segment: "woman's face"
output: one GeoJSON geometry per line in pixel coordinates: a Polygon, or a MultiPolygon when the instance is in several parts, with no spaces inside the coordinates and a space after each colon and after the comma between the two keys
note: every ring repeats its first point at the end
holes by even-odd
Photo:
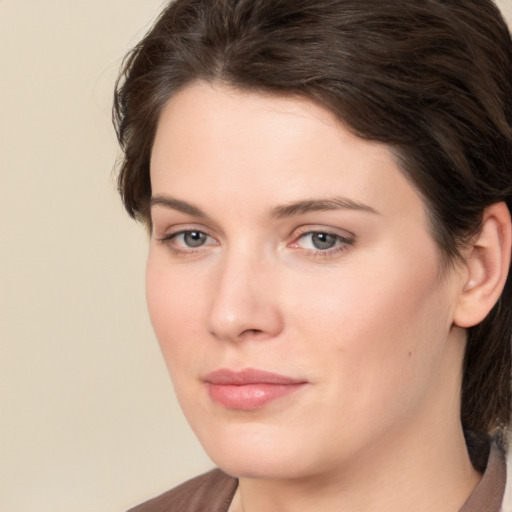
{"type": "Polygon", "coordinates": [[[174,96],[162,113],[152,153],[151,168],[153,229],[147,267],[147,297],[151,319],[184,413],[211,458],[226,471],[239,476],[297,477],[336,469],[419,443],[458,419],[459,382],[464,343],[463,330],[453,326],[453,313],[462,285],[462,271],[440,272],[440,256],[429,230],[424,203],[399,169],[391,151],[384,145],[359,139],[340,126],[327,111],[304,99],[273,97],[196,83],[174,96]]]}

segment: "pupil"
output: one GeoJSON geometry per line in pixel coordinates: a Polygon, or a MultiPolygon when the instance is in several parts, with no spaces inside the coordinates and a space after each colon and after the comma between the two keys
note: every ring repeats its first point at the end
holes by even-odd
{"type": "Polygon", "coordinates": [[[205,235],[200,232],[192,231],[184,234],[184,240],[186,244],[190,247],[198,247],[204,244],[205,240],[205,235]]]}
{"type": "Polygon", "coordinates": [[[331,248],[335,245],[336,241],[336,236],[326,233],[314,233],[312,239],[313,244],[316,249],[324,250],[331,248]]]}

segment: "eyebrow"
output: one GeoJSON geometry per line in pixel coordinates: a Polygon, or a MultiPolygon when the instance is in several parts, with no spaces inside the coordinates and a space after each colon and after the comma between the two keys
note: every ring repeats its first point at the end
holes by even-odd
{"type": "MultiPolygon", "coordinates": [[[[362,211],[374,214],[379,214],[379,212],[370,206],[344,197],[335,197],[326,199],[313,199],[296,201],[289,204],[277,206],[272,208],[269,215],[271,218],[278,219],[294,216],[316,211],[326,211],[343,209],[348,210],[362,211]]],[[[190,215],[201,218],[208,218],[208,215],[195,205],[166,195],[155,195],[150,200],[150,206],[162,206],[190,215]]]]}
{"type": "Polygon", "coordinates": [[[194,205],[181,200],[176,199],[169,196],[157,195],[150,198],[150,207],[157,206],[157,205],[172,209],[189,215],[198,217],[202,218],[206,218],[207,216],[201,209],[194,205]]]}
{"type": "Polygon", "coordinates": [[[367,212],[374,214],[379,214],[379,212],[370,206],[344,197],[335,197],[331,198],[314,200],[314,199],[297,201],[289,204],[272,208],[270,216],[278,219],[286,217],[304,214],[309,212],[320,211],[326,211],[343,209],[348,210],[353,210],[367,212]]]}

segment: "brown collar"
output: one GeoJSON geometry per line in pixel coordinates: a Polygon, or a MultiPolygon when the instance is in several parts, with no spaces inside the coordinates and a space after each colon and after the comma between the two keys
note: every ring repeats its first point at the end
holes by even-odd
{"type": "Polygon", "coordinates": [[[491,446],[487,467],[480,481],[459,512],[500,512],[505,489],[506,479],[506,469],[505,454],[497,445],[494,441],[491,446]]]}

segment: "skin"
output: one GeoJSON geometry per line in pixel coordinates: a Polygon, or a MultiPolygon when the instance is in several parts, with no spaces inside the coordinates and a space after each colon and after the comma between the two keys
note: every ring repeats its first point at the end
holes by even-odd
{"type": "Polygon", "coordinates": [[[403,175],[389,147],[355,137],[328,112],[305,99],[244,93],[224,86],[196,83],[172,97],[161,116],[151,157],[152,231],[147,268],[147,298],[151,319],[184,413],[209,456],[225,471],[241,479],[231,510],[263,511],[458,511],[480,478],[469,463],[459,419],[460,379],[466,332],[453,321],[469,276],[465,267],[456,266],[443,273],[439,251],[431,236],[424,201],[403,175]],[[251,411],[230,410],[211,400],[203,376],[220,368],[265,370],[308,382],[298,392],[251,411]],[[318,239],[333,245],[319,248],[318,239]],[[306,201],[324,201],[313,208],[306,201]],[[300,202],[302,207],[283,208],[300,202]]]}

